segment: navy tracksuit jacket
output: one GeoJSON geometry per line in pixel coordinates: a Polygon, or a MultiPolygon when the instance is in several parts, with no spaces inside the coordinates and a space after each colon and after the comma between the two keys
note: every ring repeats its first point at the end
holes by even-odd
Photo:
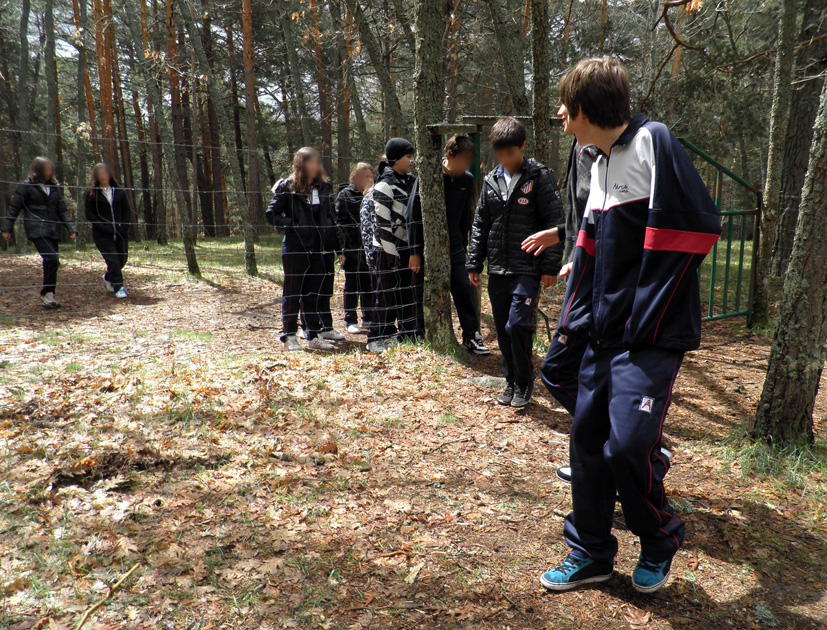
{"type": "Polygon", "coordinates": [[[582,352],[570,444],[573,485],[573,510],[566,520],[564,537],[576,555],[612,562],[618,547],[611,531],[617,490],[628,528],[641,539],[641,552],[653,561],[671,558],[682,544],[685,526],[666,500],[663,481],[669,466],[660,454],[662,432],[674,382],[685,352],[699,347],[701,311],[697,269],[722,232],[717,209],[687,154],[665,126],[637,115],[607,154],[599,153],[591,171],[591,187],[558,328],[560,342],[588,339],[585,343],[571,343],[571,354],[562,363],[571,366],[582,352]]]}

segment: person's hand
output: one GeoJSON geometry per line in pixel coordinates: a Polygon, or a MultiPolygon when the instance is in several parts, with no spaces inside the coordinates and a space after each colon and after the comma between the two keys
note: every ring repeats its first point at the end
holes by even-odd
{"type": "Polygon", "coordinates": [[[521,245],[522,250],[528,252],[534,252],[534,256],[539,256],[544,250],[559,243],[559,240],[557,228],[553,228],[537,232],[531,235],[524,240],[521,245]]]}
{"type": "Polygon", "coordinates": [[[11,241],[11,233],[2,233],[2,236],[4,240],[8,243],[11,241]]]}
{"type": "Polygon", "coordinates": [[[343,254],[339,254],[338,257],[338,265],[341,267],[343,267],[345,263],[345,257],[343,254]]]}
{"type": "Polygon", "coordinates": [[[469,273],[468,275],[470,284],[475,287],[479,287],[481,286],[480,275],[481,274],[475,273],[469,273]]]}
{"type": "Polygon", "coordinates": [[[557,277],[549,275],[543,275],[541,278],[541,282],[544,289],[548,289],[552,287],[557,281],[557,277]]]}
{"type": "Polygon", "coordinates": [[[568,263],[563,266],[558,274],[558,277],[563,278],[569,276],[571,273],[573,265],[573,263],[568,263]]]}
{"type": "Polygon", "coordinates": [[[414,274],[418,274],[421,270],[421,265],[422,263],[420,255],[411,255],[409,259],[408,267],[414,274]]]}
{"type": "Polygon", "coordinates": [[[75,240],[77,235],[78,234],[74,233],[69,235],[71,240],[75,240]]]}

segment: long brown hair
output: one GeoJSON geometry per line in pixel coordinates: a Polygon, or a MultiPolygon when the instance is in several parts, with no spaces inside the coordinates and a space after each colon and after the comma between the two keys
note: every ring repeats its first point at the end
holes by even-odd
{"type": "Polygon", "coordinates": [[[58,183],[54,173],[54,165],[48,158],[42,157],[36,157],[33,161],[30,168],[28,176],[28,182],[35,184],[46,184],[55,185],[58,183]],[[45,171],[47,166],[52,166],[52,177],[48,180],[45,179],[45,171]]]}
{"type": "Polygon", "coordinates": [[[312,180],[308,180],[305,171],[306,163],[311,159],[315,158],[320,160],[321,156],[317,150],[311,147],[302,147],[295,153],[292,165],[292,176],[291,191],[299,193],[309,195],[314,187],[319,187],[322,183],[328,181],[320,162],[320,169],[318,175],[312,180]]]}
{"type": "Polygon", "coordinates": [[[101,162],[96,164],[92,167],[88,190],[88,194],[95,196],[97,193],[97,189],[100,189],[99,171],[105,170],[109,176],[109,183],[110,187],[116,187],[118,185],[111,167],[105,163],[101,162]]]}

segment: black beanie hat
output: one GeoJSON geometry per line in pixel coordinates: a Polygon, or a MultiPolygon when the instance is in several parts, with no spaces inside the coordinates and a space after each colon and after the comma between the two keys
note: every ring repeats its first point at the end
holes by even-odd
{"type": "Polygon", "coordinates": [[[408,140],[398,137],[393,137],[387,143],[385,149],[385,155],[389,164],[393,165],[398,160],[407,155],[415,153],[415,148],[408,140]]]}

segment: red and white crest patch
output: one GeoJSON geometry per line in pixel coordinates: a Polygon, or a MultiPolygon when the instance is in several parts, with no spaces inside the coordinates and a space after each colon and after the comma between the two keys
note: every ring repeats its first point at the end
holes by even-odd
{"type": "Polygon", "coordinates": [[[529,201],[528,199],[524,197],[521,197],[517,199],[518,204],[523,205],[528,205],[529,201]]]}
{"type": "Polygon", "coordinates": [[[529,181],[522,185],[521,190],[522,194],[528,194],[532,191],[533,187],[533,181],[529,181]]]}

